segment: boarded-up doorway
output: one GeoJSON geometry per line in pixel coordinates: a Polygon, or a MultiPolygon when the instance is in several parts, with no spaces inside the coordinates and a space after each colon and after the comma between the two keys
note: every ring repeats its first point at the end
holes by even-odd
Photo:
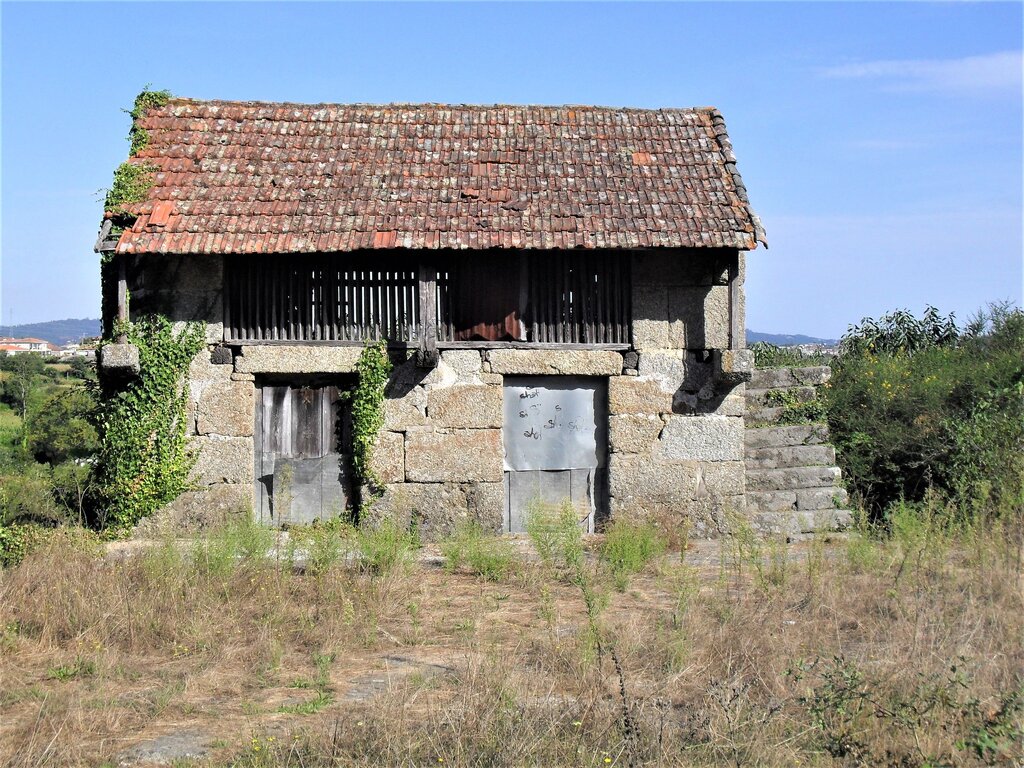
{"type": "Polygon", "coordinates": [[[255,420],[255,492],[259,518],[263,523],[276,526],[309,522],[337,517],[351,507],[350,458],[350,423],[346,409],[342,407],[341,395],[346,389],[338,384],[312,380],[300,382],[257,381],[257,396],[255,420]]]}
{"type": "Polygon", "coordinates": [[[594,530],[595,519],[602,519],[607,513],[607,380],[593,377],[533,376],[529,377],[505,377],[504,384],[505,509],[505,528],[512,532],[523,532],[530,507],[537,503],[559,505],[567,498],[578,511],[581,522],[590,533],[594,530]]]}

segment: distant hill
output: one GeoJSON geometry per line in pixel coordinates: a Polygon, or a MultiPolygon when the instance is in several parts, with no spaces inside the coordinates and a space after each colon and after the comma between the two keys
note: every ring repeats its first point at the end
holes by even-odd
{"type": "Polygon", "coordinates": [[[766,342],[778,346],[792,346],[804,344],[819,344],[827,346],[833,346],[839,342],[834,339],[824,339],[798,334],[774,334],[755,332],[747,328],[746,335],[748,345],[758,342],[766,342]]]}
{"type": "Polygon", "coordinates": [[[20,325],[0,325],[0,336],[25,337],[39,338],[57,345],[62,345],[72,342],[78,342],[82,337],[96,336],[100,335],[100,319],[68,319],[20,325]]]}

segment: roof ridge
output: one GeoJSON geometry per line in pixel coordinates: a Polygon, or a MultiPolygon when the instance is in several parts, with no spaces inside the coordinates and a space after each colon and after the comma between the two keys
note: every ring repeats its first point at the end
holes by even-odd
{"type": "Polygon", "coordinates": [[[675,112],[720,114],[715,106],[659,107],[645,107],[565,103],[550,104],[528,103],[409,102],[302,102],[259,100],[204,99],[182,96],[173,96],[167,102],[168,106],[176,104],[295,107],[308,108],[340,107],[391,108],[433,108],[452,109],[456,108],[477,109],[500,108],[529,109],[572,109],[635,112],[675,112]]]}
{"type": "Polygon", "coordinates": [[[738,170],[736,157],[733,151],[731,140],[727,132],[723,115],[717,108],[713,107],[709,109],[712,120],[712,129],[721,148],[725,162],[725,167],[732,177],[737,196],[745,205],[753,227],[756,240],[768,248],[766,233],[759,217],[752,209],[745,185],[738,170]]]}

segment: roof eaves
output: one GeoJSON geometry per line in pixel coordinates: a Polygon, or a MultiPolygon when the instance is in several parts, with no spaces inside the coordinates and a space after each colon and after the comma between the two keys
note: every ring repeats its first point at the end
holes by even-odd
{"type": "Polygon", "coordinates": [[[766,233],[759,217],[754,211],[750,203],[745,185],[736,165],[737,161],[726,129],[724,117],[717,108],[712,107],[708,109],[712,122],[712,127],[725,159],[725,167],[732,177],[737,195],[744,204],[753,226],[755,241],[759,242],[768,248],[766,233]]]}

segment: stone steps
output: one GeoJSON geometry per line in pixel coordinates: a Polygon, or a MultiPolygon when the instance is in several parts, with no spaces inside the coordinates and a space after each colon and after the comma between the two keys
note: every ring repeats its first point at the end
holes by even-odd
{"type": "Polygon", "coordinates": [[[767,534],[781,534],[790,539],[801,538],[815,531],[843,529],[851,524],[853,515],[842,507],[848,502],[848,494],[840,484],[842,471],[836,466],[835,448],[828,443],[828,427],[824,424],[779,425],[778,421],[784,410],[783,406],[769,404],[778,401],[778,395],[768,394],[778,390],[787,401],[805,403],[817,397],[816,387],[828,381],[832,371],[826,367],[789,369],[756,369],[745,394],[747,408],[744,453],[746,472],[746,509],[755,528],[767,534]]]}

